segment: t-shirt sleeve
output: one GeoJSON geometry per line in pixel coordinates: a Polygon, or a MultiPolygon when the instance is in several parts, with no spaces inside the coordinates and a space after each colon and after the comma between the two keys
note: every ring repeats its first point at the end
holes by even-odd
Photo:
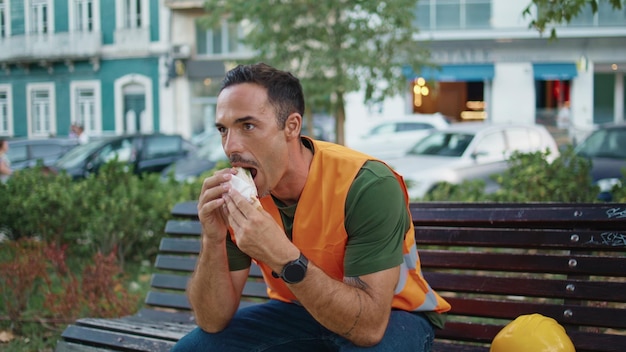
{"type": "Polygon", "coordinates": [[[348,235],[348,241],[344,258],[345,276],[352,277],[359,276],[391,268],[401,264],[403,260],[402,246],[404,237],[410,226],[410,219],[405,203],[404,193],[394,174],[385,164],[377,161],[368,161],[363,166],[354,181],[347,196],[345,212],[345,224],[348,235]]]}
{"type": "Polygon", "coordinates": [[[227,234],[226,245],[229,267],[230,271],[234,271],[241,270],[248,268],[251,264],[251,258],[237,247],[230,237],[230,234],[227,234]]]}

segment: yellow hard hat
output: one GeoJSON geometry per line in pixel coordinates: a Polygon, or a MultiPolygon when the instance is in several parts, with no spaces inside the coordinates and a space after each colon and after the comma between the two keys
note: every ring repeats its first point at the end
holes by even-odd
{"type": "Polygon", "coordinates": [[[562,326],[554,319],[539,314],[521,315],[505,326],[495,337],[491,345],[490,352],[576,352],[573,344],[562,326]]]}

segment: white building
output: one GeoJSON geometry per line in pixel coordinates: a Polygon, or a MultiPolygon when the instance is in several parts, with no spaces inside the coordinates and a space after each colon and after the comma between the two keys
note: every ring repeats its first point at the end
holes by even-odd
{"type": "MultiPolygon", "coordinates": [[[[528,25],[532,18],[523,16],[523,11],[531,0],[420,0],[415,11],[420,32],[415,34],[416,38],[431,50],[433,62],[440,66],[440,70],[407,71],[407,88],[405,96],[388,99],[378,107],[365,106],[361,93],[349,94],[347,101],[346,141],[358,134],[367,123],[408,113],[430,113],[439,112],[456,120],[485,119],[496,122],[536,122],[554,128],[559,108],[568,101],[571,106],[570,115],[578,139],[583,137],[595,124],[624,120],[626,93],[624,87],[624,73],[626,69],[626,9],[615,11],[604,1],[595,15],[588,9],[568,25],[557,28],[558,39],[550,40],[548,32],[542,36],[528,25]]],[[[171,41],[173,46],[170,83],[172,90],[177,131],[187,136],[195,135],[212,126],[217,90],[224,73],[238,58],[247,57],[252,53],[237,43],[237,38],[245,34],[244,26],[225,25],[209,30],[204,29],[196,22],[204,13],[202,0],[163,0],[171,12],[171,41]]]]}
{"type": "Polygon", "coordinates": [[[549,31],[542,36],[535,30],[528,27],[532,18],[523,16],[523,10],[531,2],[526,0],[420,0],[416,13],[420,31],[415,37],[430,49],[433,63],[440,65],[440,70],[426,70],[406,76],[412,80],[403,99],[392,99],[373,111],[362,106],[362,94],[352,94],[347,111],[347,131],[364,124],[355,120],[365,116],[371,121],[400,114],[440,112],[457,120],[481,118],[496,122],[536,122],[554,128],[559,108],[567,102],[571,105],[570,118],[573,124],[573,137],[579,140],[598,123],[624,121],[626,95],[624,87],[624,75],[626,71],[626,8],[619,11],[613,10],[608,2],[600,2],[599,11],[594,15],[589,8],[568,25],[557,27],[557,40],[551,40],[549,31]],[[423,97],[421,86],[428,88],[423,97]]]}

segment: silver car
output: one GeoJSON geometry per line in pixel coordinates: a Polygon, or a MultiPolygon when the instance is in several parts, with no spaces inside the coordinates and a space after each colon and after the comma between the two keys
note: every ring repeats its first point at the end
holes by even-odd
{"type": "Polygon", "coordinates": [[[389,119],[378,123],[370,128],[368,132],[355,141],[347,145],[351,148],[378,158],[391,158],[400,157],[406,154],[411,147],[420,140],[428,135],[433,129],[442,129],[450,126],[448,121],[442,114],[423,115],[415,114],[406,116],[399,118],[389,119]]]}
{"type": "Polygon", "coordinates": [[[549,157],[553,160],[559,155],[558,147],[554,139],[542,125],[518,125],[514,124],[500,125],[483,122],[454,124],[444,130],[434,131],[415,145],[404,157],[384,160],[405,178],[411,199],[419,199],[423,197],[442,183],[459,184],[465,180],[483,179],[486,183],[486,192],[491,193],[499,187],[489,176],[500,173],[508,169],[507,160],[513,152],[517,151],[521,152],[550,151],[549,157]]]}

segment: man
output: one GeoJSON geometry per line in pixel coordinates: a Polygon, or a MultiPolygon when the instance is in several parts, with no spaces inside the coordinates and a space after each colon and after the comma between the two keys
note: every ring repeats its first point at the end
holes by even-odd
{"type": "Polygon", "coordinates": [[[89,139],[89,138],[85,132],[84,133],[84,128],[82,124],[72,124],[71,128],[73,132],[78,143],[82,145],[88,143],[89,139]]]}
{"type": "Polygon", "coordinates": [[[442,314],[451,307],[433,291],[421,277],[405,187],[401,177],[384,164],[368,156],[335,144],[317,141],[301,136],[304,100],[300,81],[290,74],[263,64],[236,67],[227,73],[217,99],[216,126],[222,137],[223,147],[233,166],[250,169],[263,207],[259,209],[233,188],[229,182],[237,171],[233,168],[221,170],[204,180],[197,210],[202,227],[202,247],[194,274],[188,286],[188,296],[199,327],[181,339],[171,351],[429,351],[436,326],[443,326],[442,314]],[[258,263],[270,288],[270,302],[244,309],[237,309],[252,259],[258,263]]]}

